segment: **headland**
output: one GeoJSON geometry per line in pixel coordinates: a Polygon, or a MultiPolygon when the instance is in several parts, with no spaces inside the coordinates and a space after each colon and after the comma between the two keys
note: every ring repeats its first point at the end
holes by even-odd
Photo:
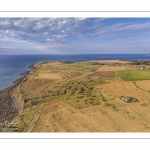
{"type": "Polygon", "coordinates": [[[149,121],[150,97],[150,61],[106,60],[93,60],[95,61],[77,62],[60,61],[54,62],[39,62],[32,66],[32,70],[24,73],[22,78],[20,78],[14,82],[14,85],[6,89],[0,94],[1,108],[1,112],[0,121],[16,122],[15,125],[11,124],[7,130],[2,131],[9,132],[146,132],[150,131],[149,121]]]}

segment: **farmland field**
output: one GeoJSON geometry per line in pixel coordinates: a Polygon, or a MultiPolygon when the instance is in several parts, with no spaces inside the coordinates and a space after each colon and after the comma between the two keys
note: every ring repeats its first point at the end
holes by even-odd
{"type": "Polygon", "coordinates": [[[123,80],[129,81],[134,80],[149,80],[150,78],[150,70],[133,70],[135,71],[128,70],[124,70],[122,71],[116,71],[116,76],[120,76],[123,80]]]}
{"type": "Polygon", "coordinates": [[[138,70],[138,67],[136,66],[128,66],[123,70],[138,70]]]}
{"type": "Polygon", "coordinates": [[[39,63],[35,64],[35,69],[33,69],[23,82],[21,82],[13,92],[14,96],[17,97],[23,110],[14,119],[17,123],[18,131],[21,132],[150,132],[150,112],[149,114],[150,107],[150,70],[136,70],[137,67],[131,64],[131,62],[125,61],[105,61],[98,61],[97,63],[89,62],[78,63],[56,62],[39,63]],[[137,99],[138,101],[127,102],[121,99],[122,95],[124,97],[131,97],[137,99]]]}
{"type": "Polygon", "coordinates": [[[109,65],[105,65],[101,67],[97,70],[97,72],[100,71],[112,71],[123,70],[127,68],[127,66],[109,66],[111,65],[107,66],[109,65]]]}
{"type": "Polygon", "coordinates": [[[144,91],[150,92],[150,87],[149,86],[150,84],[150,80],[141,80],[143,81],[138,81],[134,82],[136,86],[142,89],[142,90],[146,90],[144,91]]]}
{"type": "Polygon", "coordinates": [[[90,76],[88,77],[95,76],[108,77],[115,77],[115,72],[113,71],[99,71],[101,72],[96,72],[87,76],[90,76]]]}

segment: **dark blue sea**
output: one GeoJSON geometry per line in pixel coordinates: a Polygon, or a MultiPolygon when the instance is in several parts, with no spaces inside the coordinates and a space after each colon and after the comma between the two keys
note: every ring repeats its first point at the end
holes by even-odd
{"type": "Polygon", "coordinates": [[[31,70],[27,67],[30,65],[34,64],[39,61],[66,61],[79,62],[93,60],[119,60],[123,59],[132,60],[150,60],[150,55],[144,54],[84,54],[80,55],[0,55],[0,91],[12,85],[15,80],[20,77],[21,77],[21,73],[31,70]]]}

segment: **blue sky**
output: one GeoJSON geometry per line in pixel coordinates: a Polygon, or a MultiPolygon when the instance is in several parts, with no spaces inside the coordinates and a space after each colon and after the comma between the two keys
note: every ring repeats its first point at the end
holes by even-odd
{"type": "Polygon", "coordinates": [[[150,18],[0,18],[0,54],[131,54],[150,53],[150,18]]]}

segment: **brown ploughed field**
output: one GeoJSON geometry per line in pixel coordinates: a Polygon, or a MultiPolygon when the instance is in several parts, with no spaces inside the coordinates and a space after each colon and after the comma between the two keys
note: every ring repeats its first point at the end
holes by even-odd
{"type": "Polygon", "coordinates": [[[115,72],[113,71],[99,71],[101,72],[96,72],[92,74],[88,75],[89,77],[94,76],[99,76],[108,78],[111,77],[115,77],[115,72]]]}

